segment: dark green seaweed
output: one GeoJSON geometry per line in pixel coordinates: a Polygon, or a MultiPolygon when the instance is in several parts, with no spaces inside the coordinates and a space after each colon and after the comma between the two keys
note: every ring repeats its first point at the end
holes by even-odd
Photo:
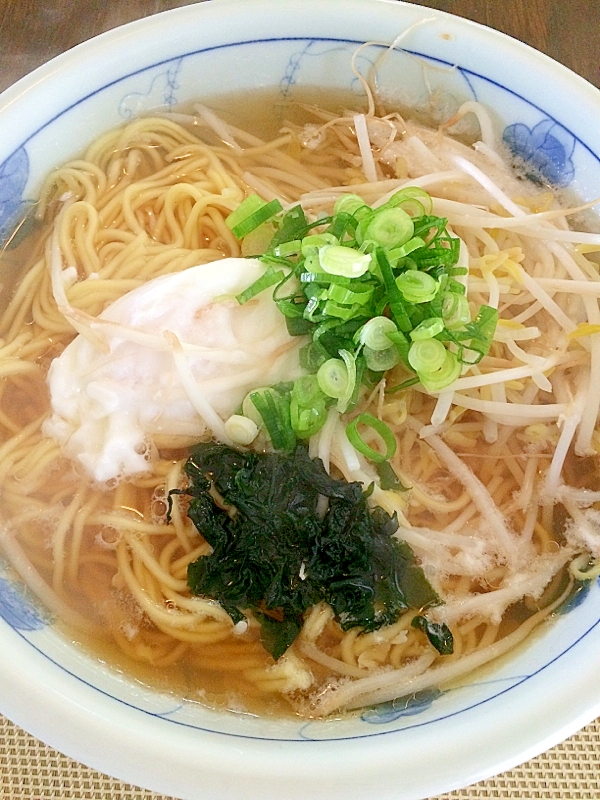
{"type": "Polygon", "coordinates": [[[331,478],[319,459],[311,459],[303,445],[288,453],[261,454],[237,451],[222,444],[208,443],[195,447],[185,467],[190,482],[188,515],[213,551],[188,565],[188,584],[193,594],[216,599],[237,623],[250,611],[261,622],[264,646],[277,659],[297,637],[306,610],[323,601],[330,605],[344,630],[357,626],[369,632],[396,621],[407,608],[423,609],[441,603],[407,545],[393,537],[398,527],[397,519],[378,507],[370,508],[361,484],[331,478]],[[217,504],[210,493],[213,488],[224,501],[217,504]]]}

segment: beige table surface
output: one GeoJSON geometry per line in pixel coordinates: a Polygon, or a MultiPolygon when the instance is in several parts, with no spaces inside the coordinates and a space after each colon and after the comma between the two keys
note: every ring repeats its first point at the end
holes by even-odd
{"type": "MultiPolygon", "coordinates": [[[[59,53],[99,33],[124,23],[165,10],[191,4],[195,0],[0,0],[0,90],[59,53]]],[[[501,30],[546,53],[600,87],[600,0],[424,0],[419,4],[460,15],[501,30]]],[[[0,716],[0,797],[12,800],[39,800],[47,798],[62,800],[171,800],[113,779],[75,762],[41,743],[0,716]]],[[[470,787],[440,796],[437,800],[474,800],[478,798],[498,798],[570,800],[600,799],[600,719],[562,744],[516,769],[470,787]]]]}

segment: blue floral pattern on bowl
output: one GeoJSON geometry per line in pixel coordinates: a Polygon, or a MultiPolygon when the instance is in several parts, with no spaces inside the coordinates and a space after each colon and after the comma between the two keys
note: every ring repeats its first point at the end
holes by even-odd
{"type": "Polygon", "coordinates": [[[442,695],[441,691],[437,689],[431,689],[422,691],[410,696],[396,699],[392,701],[380,704],[368,709],[362,713],[361,718],[364,722],[375,725],[389,724],[403,717],[417,715],[428,709],[436,699],[442,695]]]}
{"type": "Polygon", "coordinates": [[[150,75],[148,85],[141,91],[132,92],[124,96],[119,105],[119,114],[123,119],[128,120],[143,112],[150,104],[154,103],[158,106],[163,106],[169,109],[178,104],[177,90],[179,89],[178,76],[184,58],[179,58],[168,64],[166,70],[163,66],[154,74],[150,75]]]}
{"type": "Polygon", "coordinates": [[[29,160],[25,147],[21,147],[0,165],[0,243],[4,243],[7,238],[16,226],[24,206],[23,194],[29,175],[29,160]]]}
{"type": "Polygon", "coordinates": [[[41,630],[46,624],[35,608],[10,581],[3,577],[0,577],[0,615],[13,629],[24,631],[30,631],[41,630]]]}
{"type": "Polygon", "coordinates": [[[566,187],[572,182],[575,176],[575,171],[572,156],[575,145],[575,139],[571,134],[551,119],[544,119],[530,129],[524,123],[517,123],[506,127],[503,134],[503,140],[513,155],[523,162],[525,167],[530,167],[534,175],[557,187],[566,187]]]}

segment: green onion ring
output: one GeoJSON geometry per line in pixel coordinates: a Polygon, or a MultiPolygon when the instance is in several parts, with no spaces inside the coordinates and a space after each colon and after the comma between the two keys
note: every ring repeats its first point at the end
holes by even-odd
{"type": "Polygon", "coordinates": [[[362,413],[346,426],[346,434],[353,447],[360,453],[375,463],[380,463],[390,460],[396,452],[397,444],[394,435],[389,427],[385,423],[368,413],[362,413]],[[385,447],[385,454],[380,453],[369,446],[362,438],[358,431],[358,425],[362,425],[361,424],[374,430],[381,438],[385,447]]]}

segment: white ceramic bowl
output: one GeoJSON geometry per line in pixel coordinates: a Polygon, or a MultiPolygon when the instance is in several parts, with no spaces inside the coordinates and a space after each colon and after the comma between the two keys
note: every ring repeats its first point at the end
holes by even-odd
{"type": "MultiPolygon", "coordinates": [[[[371,797],[405,799],[426,797],[480,780],[530,758],[577,730],[600,713],[600,592],[596,584],[580,597],[582,601],[537,635],[529,644],[481,679],[436,697],[431,694],[403,710],[389,707],[346,721],[278,722],[210,710],[145,688],[117,675],[78,650],[56,632],[25,591],[0,569],[0,710],[39,738],[86,764],[124,780],[176,797],[205,800],[357,799],[371,797]]],[[[451,101],[476,98],[493,109],[499,135],[555,183],[575,191],[586,200],[598,196],[600,184],[600,93],[573,73],[520,43],[472,23],[414,5],[378,0],[216,0],[160,14],[104,34],[55,59],[5,92],[0,99],[0,230],[6,228],[23,203],[34,197],[44,173],[78,152],[101,132],[151,108],[258,87],[274,87],[285,96],[301,85],[360,90],[350,68],[351,53],[365,40],[389,42],[405,30],[407,34],[379,74],[382,89],[406,105],[419,106],[433,89],[451,101]]],[[[380,50],[373,48],[363,58],[373,58],[380,50]]]]}

